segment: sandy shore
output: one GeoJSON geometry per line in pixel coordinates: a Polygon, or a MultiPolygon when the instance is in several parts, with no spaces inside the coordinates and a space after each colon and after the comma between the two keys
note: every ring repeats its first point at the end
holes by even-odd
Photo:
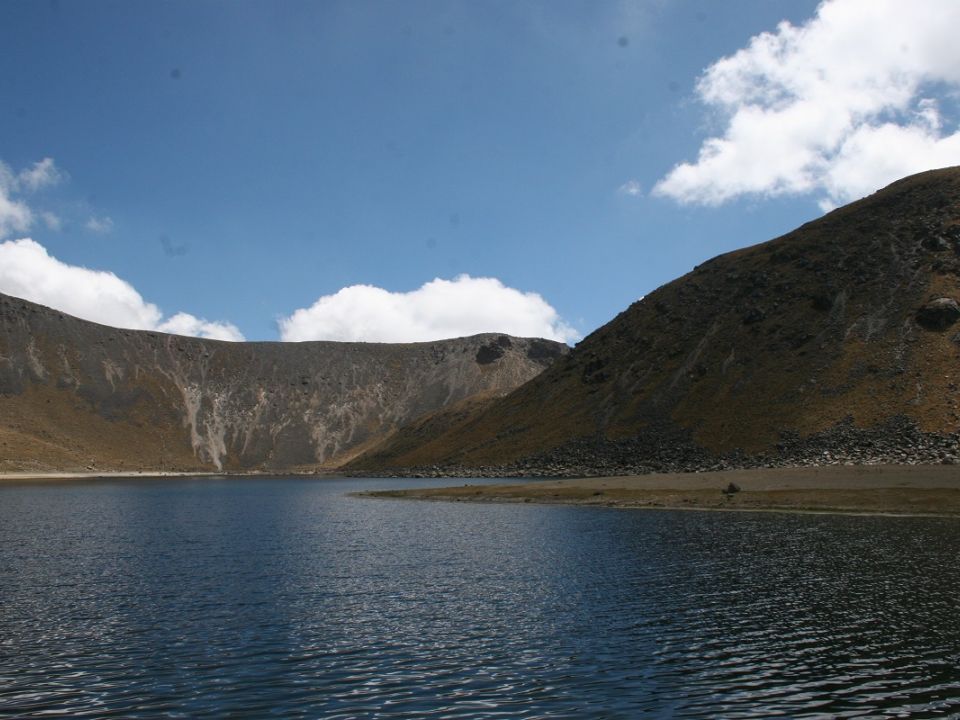
{"type": "Polygon", "coordinates": [[[890,514],[901,515],[960,516],[960,466],[937,465],[933,466],[842,466],[738,470],[715,472],[521,482],[491,485],[463,485],[454,487],[371,491],[357,494],[366,497],[483,502],[526,502],[651,509],[676,509],[890,514]],[[732,493],[723,492],[732,483],[740,488],[732,493]]]}

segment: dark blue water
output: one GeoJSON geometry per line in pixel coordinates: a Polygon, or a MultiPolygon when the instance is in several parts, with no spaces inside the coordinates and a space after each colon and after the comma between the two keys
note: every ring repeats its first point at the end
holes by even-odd
{"type": "Polygon", "coordinates": [[[391,485],[391,481],[165,480],[0,487],[0,716],[7,717],[489,717],[942,717],[960,713],[960,523],[953,520],[616,510],[522,505],[474,505],[346,498],[349,490],[391,485]]]}

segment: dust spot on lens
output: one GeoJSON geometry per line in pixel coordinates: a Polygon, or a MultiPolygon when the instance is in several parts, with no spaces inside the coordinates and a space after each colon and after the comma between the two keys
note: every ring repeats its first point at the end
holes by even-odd
{"type": "Polygon", "coordinates": [[[180,257],[186,255],[188,251],[188,246],[185,244],[176,244],[166,235],[161,235],[159,240],[164,253],[167,257],[180,257]]]}

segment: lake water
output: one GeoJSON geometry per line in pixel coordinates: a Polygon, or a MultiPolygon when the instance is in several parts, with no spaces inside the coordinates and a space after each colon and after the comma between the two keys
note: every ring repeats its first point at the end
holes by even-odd
{"type": "Polygon", "coordinates": [[[344,495],[350,490],[432,484],[428,481],[260,479],[254,480],[167,479],[0,487],[0,716],[421,718],[426,717],[790,717],[942,717],[960,714],[960,520],[623,510],[526,505],[489,505],[357,499],[344,495]]]}

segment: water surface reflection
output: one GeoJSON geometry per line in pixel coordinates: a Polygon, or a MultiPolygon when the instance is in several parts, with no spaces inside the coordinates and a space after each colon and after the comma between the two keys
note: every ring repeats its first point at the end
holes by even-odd
{"type": "Polygon", "coordinates": [[[104,482],[0,487],[0,716],[22,717],[51,713],[109,716],[456,717],[939,717],[960,712],[959,524],[953,520],[763,514],[628,511],[525,505],[477,505],[353,499],[344,493],[392,481],[265,479],[104,482]]]}

